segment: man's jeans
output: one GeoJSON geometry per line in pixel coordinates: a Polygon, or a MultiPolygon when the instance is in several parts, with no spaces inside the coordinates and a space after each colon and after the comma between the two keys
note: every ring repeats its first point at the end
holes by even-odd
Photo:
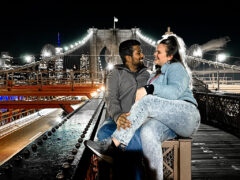
{"type": "MultiPolygon", "coordinates": [[[[117,126],[115,122],[109,117],[104,121],[104,122],[101,127],[98,131],[97,136],[98,140],[101,141],[104,139],[109,138],[117,128],[117,126]]],[[[126,148],[126,151],[133,151],[137,152],[142,153],[142,146],[140,136],[140,127],[135,133],[133,137],[130,142],[126,148]]],[[[142,174],[140,170],[141,168],[139,164],[135,164],[136,166],[135,180],[141,180],[141,174],[142,174]]]]}
{"type": "MultiPolygon", "coordinates": [[[[111,136],[116,129],[117,127],[115,122],[114,122],[110,117],[106,119],[101,127],[98,132],[97,135],[98,140],[101,141],[104,139],[111,137],[111,136]]],[[[130,142],[126,148],[126,151],[142,151],[142,145],[140,137],[140,127],[135,133],[133,137],[130,142]]]]}

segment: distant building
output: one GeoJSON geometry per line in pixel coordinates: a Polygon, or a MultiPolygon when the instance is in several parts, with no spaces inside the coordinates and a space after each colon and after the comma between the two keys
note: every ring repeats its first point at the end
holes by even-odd
{"type": "Polygon", "coordinates": [[[0,61],[0,69],[3,70],[9,69],[12,68],[12,61],[13,57],[9,56],[9,53],[7,52],[1,52],[0,61]]]}

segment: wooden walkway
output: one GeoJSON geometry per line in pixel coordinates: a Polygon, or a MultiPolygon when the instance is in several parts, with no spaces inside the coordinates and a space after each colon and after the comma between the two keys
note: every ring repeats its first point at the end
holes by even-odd
{"type": "Polygon", "coordinates": [[[225,132],[217,128],[216,128],[203,124],[202,123],[197,133],[193,136],[192,149],[192,180],[240,180],[240,139],[235,136],[225,132]]]}

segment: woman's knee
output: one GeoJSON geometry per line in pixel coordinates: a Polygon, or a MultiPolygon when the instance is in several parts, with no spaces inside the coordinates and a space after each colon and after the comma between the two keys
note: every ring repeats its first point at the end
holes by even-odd
{"type": "Polygon", "coordinates": [[[162,130],[160,129],[156,129],[156,124],[158,123],[160,123],[155,120],[150,120],[148,121],[142,125],[140,133],[141,139],[145,138],[153,140],[153,138],[154,140],[157,136],[156,132],[157,134],[157,130],[158,132],[162,130]]]}
{"type": "Polygon", "coordinates": [[[142,140],[143,141],[147,139],[153,139],[154,137],[154,135],[151,129],[152,129],[151,126],[144,124],[143,124],[140,131],[140,136],[142,140]]]}

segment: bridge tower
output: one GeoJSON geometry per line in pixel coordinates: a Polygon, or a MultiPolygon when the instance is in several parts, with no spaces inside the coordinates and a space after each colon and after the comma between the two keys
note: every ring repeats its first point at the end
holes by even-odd
{"type": "Polygon", "coordinates": [[[112,29],[114,28],[108,29],[101,29],[91,28],[90,31],[93,31],[93,35],[90,40],[90,45],[91,43],[90,50],[90,55],[91,53],[90,60],[90,69],[96,73],[98,69],[97,64],[98,66],[98,59],[102,54],[105,59],[104,59],[106,63],[119,64],[123,63],[122,62],[119,56],[118,48],[120,43],[128,39],[138,39],[136,35],[136,30],[137,32],[138,28],[126,29],[112,29]]]}

